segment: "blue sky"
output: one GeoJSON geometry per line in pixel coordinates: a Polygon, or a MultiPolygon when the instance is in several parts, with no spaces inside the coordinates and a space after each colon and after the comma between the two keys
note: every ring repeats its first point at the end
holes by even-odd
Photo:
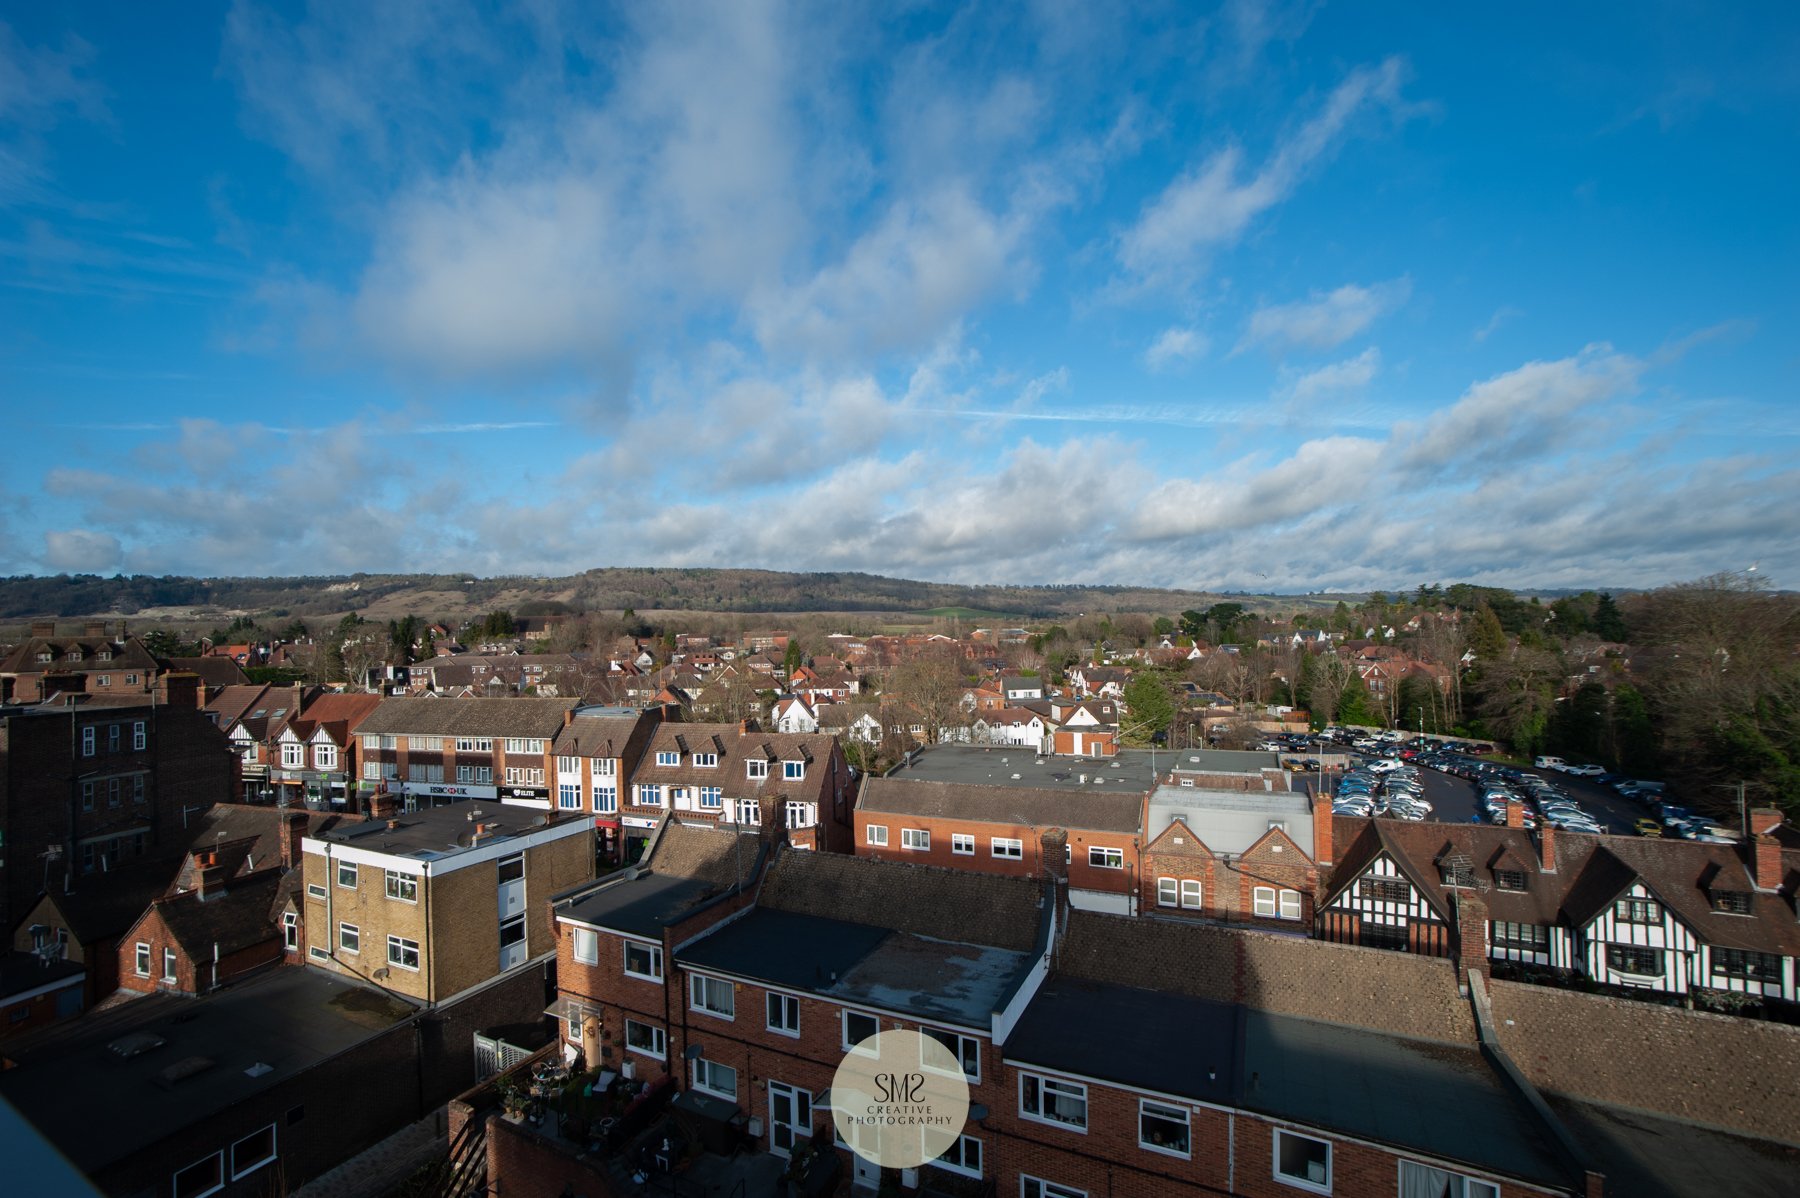
{"type": "Polygon", "coordinates": [[[617,564],[839,569],[966,582],[1090,582],[1274,590],[1408,588],[1424,582],[1633,588],[1757,565],[1780,586],[1800,586],[1800,231],[1800,11],[1788,5],[1403,6],[1334,4],[1112,5],[564,4],[77,4],[0,6],[0,399],[19,447],[0,485],[0,572],[276,574],[407,571],[558,574],[617,564]]]}

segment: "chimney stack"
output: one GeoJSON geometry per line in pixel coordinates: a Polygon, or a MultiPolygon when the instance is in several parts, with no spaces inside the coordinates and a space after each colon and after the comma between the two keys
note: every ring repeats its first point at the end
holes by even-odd
{"type": "Polygon", "coordinates": [[[1772,892],[1780,888],[1783,873],[1781,844],[1773,835],[1761,834],[1753,836],[1752,855],[1752,873],[1754,884],[1758,890],[1772,892]]]}
{"type": "Polygon", "coordinates": [[[224,867],[219,865],[216,852],[208,851],[195,855],[196,881],[195,891],[198,900],[203,902],[222,894],[225,888],[225,874],[224,867]]]}
{"type": "Polygon", "coordinates": [[[1313,849],[1314,863],[1322,868],[1332,865],[1334,861],[1334,816],[1331,796],[1321,786],[1314,792],[1313,801],[1314,844],[1313,849]]]}
{"type": "Polygon", "coordinates": [[[1524,807],[1517,799],[1508,799],[1506,805],[1506,826],[1510,828],[1524,828],[1524,807]]]}
{"type": "Polygon", "coordinates": [[[1753,809],[1749,813],[1750,831],[1753,836],[1771,835],[1785,823],[1783,813],[1779,808],[1766,807],[1753,809]]]}
{"type": "Polygon", "coordinates": [[[107,630],[105,621],[87,621],[84,625],[83,637],[92,638],[105,638],[107,630]]]}
{"type": "Polygon", "coordinates": [[[203,695],[198,676],[192,673],[172,673],[163,674],[158,680],[157,691],[158,702],[164,706],[198,708],[203,706],[203,695]]]}
{"type": "Polygon", "coordinates": [[[1553,825],[1547,820],[1542,820],[1539,827],[1541,871],[1545,873],[1556,873],[1555,834],[1553,825]]]}
{"type": "Polygon", "coordinates": [[[391,818],[397,814],[399,809],[398,797],[387,791],[378,791],[370,800],[370,814],[373,818],[383,820],[391,818]]]}
{"type": "Polygon", "coordinates": [[[307,815],[296,812],[286,812],[282,814],[281,843],[281,865],[284,870],[290,870],[300,865],[303,855],[302,842],[306,834],[308,823],[307,815]]]}
{"type": "Polygon", "coordinates": [[[760,821],[759,838],[772,845],[784,844],[787,840],[786,813],[786,794],[762,794],[758,799],[760,821]]]}
{"type": "Polygon", "coordinates": [[[56,636],[54,619],[45,621],[34,621],[31,625],[31,637],[36,638],[51,638],[56,636]]]}
{"type": "Polygon", "coordinates": [[[1458,952],[1456,965],[1460,984],[1466,989],[1468,975],[1479,972],[1485,980],[1489,975],[1489,963],[1487,953],[1486,930],[1488,911],[1485,902],[1474,893],[1459,891],[1456,895],[1458,952]]]}
{"type": "Polygon", "coordinates": [[[1040,862],[1044,876],[1062,882],[1067,882],[1069,855],[1067,830],[1059,828],[1049,828],[1040,835],[1040,862]]]}
{"type": "Polygon", "coordinates": [[[575,717],[575,710],[572,706],[564,711],[563,726],[566,728],[571,726],[575,717]]]}

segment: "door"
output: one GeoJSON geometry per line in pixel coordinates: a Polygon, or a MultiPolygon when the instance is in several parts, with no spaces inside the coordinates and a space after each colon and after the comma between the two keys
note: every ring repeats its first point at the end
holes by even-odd
{"type": "Polygon", "coordinates": [[[811,1092],[772,1080],[768,1083],[770,1120],[770,1151],[785,1158],[797,1142],[811,1136],[812,1108],[811,1092]]]}

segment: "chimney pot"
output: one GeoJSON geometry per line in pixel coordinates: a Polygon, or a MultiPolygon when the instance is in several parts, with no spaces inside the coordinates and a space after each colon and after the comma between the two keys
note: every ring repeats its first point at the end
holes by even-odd
{"type": "Polygon", "coordinates": [[[1506,805],[1506,826],[1510,828],[1524,828],[1524,807],[1517,799],[1508,799],[1506,805]]]}

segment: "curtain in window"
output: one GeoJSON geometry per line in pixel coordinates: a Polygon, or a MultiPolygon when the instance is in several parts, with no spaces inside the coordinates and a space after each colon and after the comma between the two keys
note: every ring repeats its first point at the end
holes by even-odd
{"type": "Polygon", "coordinates": [[[1447,1172],[1413,1162],[1403,1162],[1401,1170],[1400,1198],[1460,1198],[1461,1190],[1454,1188],[1454,1183],[1460,1180],[1447,1172]]]}

